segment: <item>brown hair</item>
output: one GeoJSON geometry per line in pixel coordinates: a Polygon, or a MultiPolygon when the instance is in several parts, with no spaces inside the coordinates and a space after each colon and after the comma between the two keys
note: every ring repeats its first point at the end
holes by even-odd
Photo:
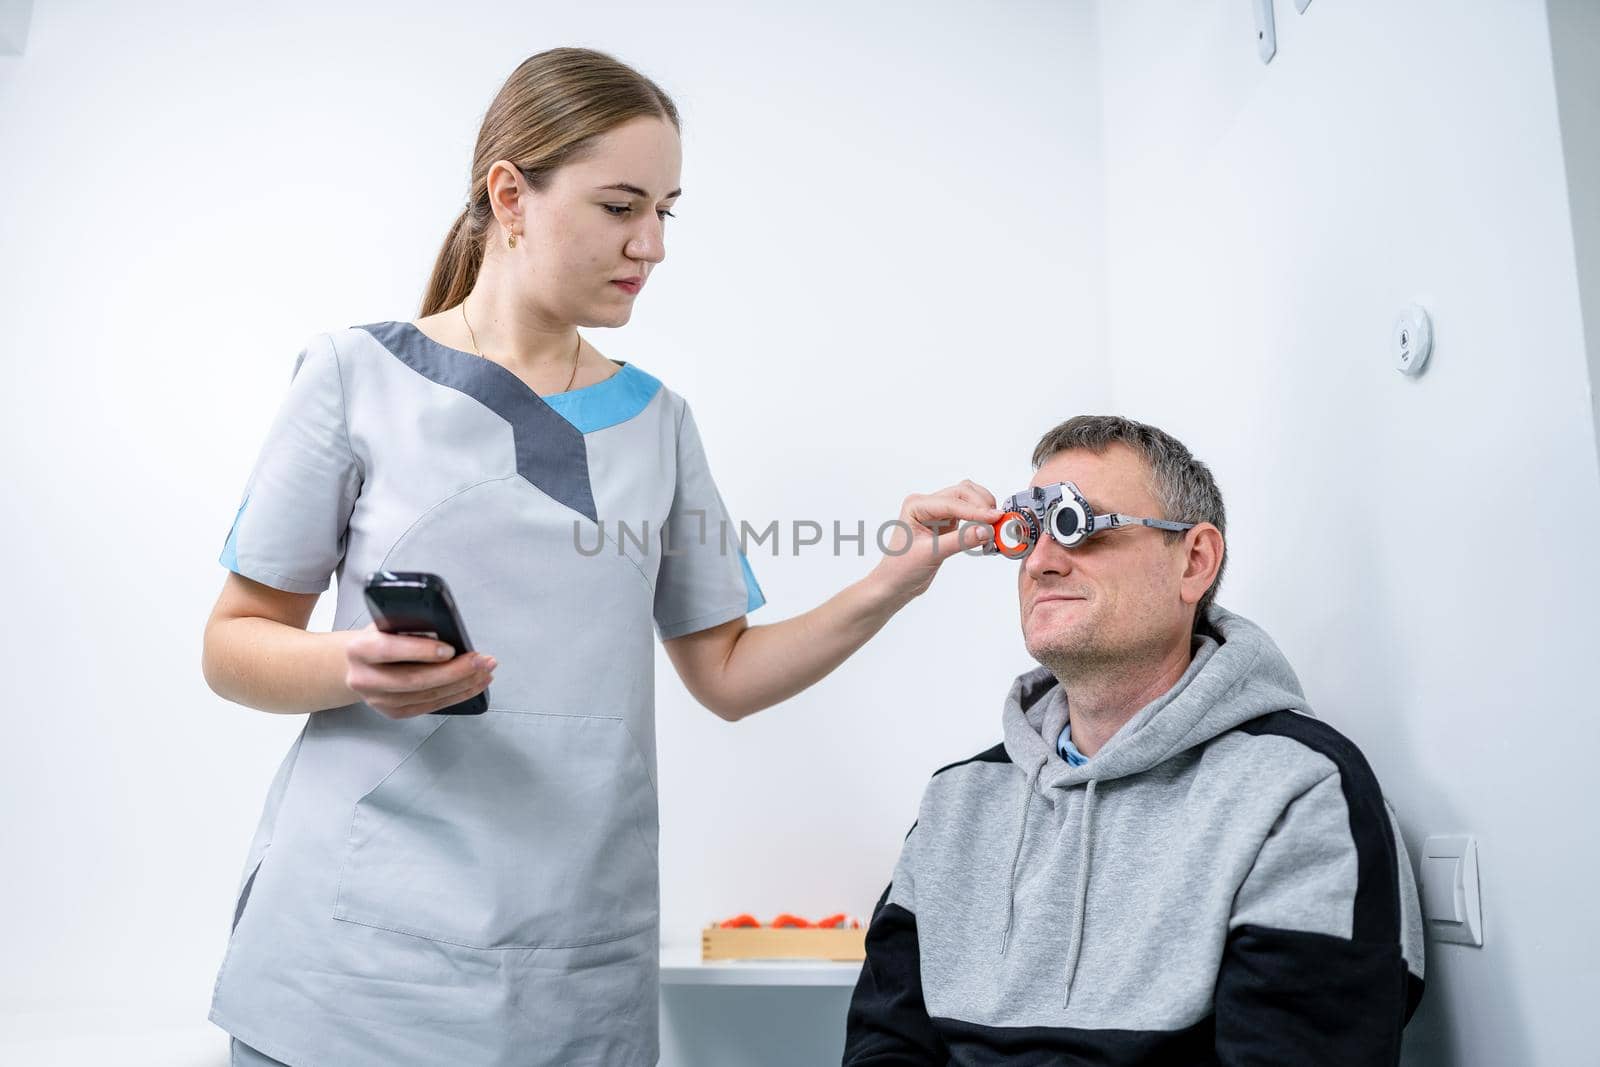
{"type": "Polygon", "coordinates": [[[467,206],[461,211],[444,242],[427,285],[420,315],[425,316],[455,306],[471,291],[483,261],[484,249],[493,215],[486,182],[488,170],[498,159],[513,162],[533,190],[541,190],[558,167],[581,157],[598,137],[625,121],[639,117],[660,117],[680,128],[679,114],[671,99],[654,82],[615,58],[595,50],[563,47],[540,52],[523,61],[501,87],[485,115],[474,148],[467,206]]]}
{"type": "MultiPolygon", "coordinates": [[[[1221,492],[1208,466],[1197,459],[1183,443],[1159,428],[1116,415],[1081,415],[1070,418],[1047,432],[1037,444],[1032,459],[1035,470],[1060,451],[1082,449],[1099,455],[1118,442],[1141,456],[1150,470],[1152,491],[1165,514],[1154,517],[1190,523],[1208,522],[1226,536],[1226,516],[1221,492]]],[[[1202,622],[1220,587],[1227,560],[1226,542],[1215,580],[1196,604],[1196,623],[1202,622]]],[[[1183,537],[1183,532],[1161,531],[1165,540],[1171,545],[1183,537]]]]}

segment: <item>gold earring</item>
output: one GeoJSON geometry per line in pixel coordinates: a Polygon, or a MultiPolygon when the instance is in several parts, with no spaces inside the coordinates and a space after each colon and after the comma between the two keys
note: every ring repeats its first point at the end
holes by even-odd
{"type": "Polygon", "coordinates": [[[508,248],[515,248],[517,239],[517,235],[515,233],[511,233],[508,237],[508,248]]]}

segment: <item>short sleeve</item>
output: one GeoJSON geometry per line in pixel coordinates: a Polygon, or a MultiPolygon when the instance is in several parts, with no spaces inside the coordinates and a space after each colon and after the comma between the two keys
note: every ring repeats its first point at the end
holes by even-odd
{"type": "Polygon", "coordinates": [[[323,592],[343,556],[349,519],[362,482],[362,469],[350,446],[339,362],[331,337],[324,333],[312,339],[297,357],[287,395],[281,403],[245,485],[242,501],[218,561],[233,572],[281,590],[305,593],[323,592]]]}
{"type": "Polygon", "coordinates": [[[711,475],[692,412],[685,403],[677,432],[676,485],[667,522],[661,532],[661,555],[654,601],[654,618],[662,641],[729,622],[759,608],[766,602],[742,549],[739,529],[730,518],[711,475]]]}

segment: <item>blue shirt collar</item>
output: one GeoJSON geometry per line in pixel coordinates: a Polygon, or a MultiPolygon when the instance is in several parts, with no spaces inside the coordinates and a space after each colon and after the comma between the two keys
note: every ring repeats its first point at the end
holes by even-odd
{"type": "Polygon", "coordinates": [[[1070,721],[1063,727],[1057,743],[1057,749],[1062,758],[1072,767],[1078,767],[1087,763],[1089,758],[1081,753],[1070,739],[1070,721]]]}

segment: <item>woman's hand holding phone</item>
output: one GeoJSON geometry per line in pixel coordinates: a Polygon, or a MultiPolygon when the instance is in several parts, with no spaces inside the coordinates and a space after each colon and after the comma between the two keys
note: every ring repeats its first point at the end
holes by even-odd
{"type": "Polygon", "coordinates": [[[370,706],[391,719],[406,719],[456,705],[486,690],[491,680],[496,660],[475,651],[456,655],[449,644],[426,637],[384,633],[372,622],[350,639],[346,646],[348,666],[345,684],[370,706]]]}

